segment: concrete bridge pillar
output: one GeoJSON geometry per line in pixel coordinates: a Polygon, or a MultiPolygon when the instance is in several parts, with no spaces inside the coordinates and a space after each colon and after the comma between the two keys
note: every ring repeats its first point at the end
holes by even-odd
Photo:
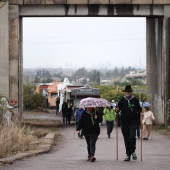
{"type": "Polygon", "coordinates": [[[164,18],[163,25],[163,50],[162,52],[163,56],[162,58],[164,62],[164,71],[165,69],[164,74],[165,79],[164,83],[165,81],[164,87],[165,85],[165,94],[164,98],[165,102],[165,115],[164,119],[166,128],[169,124],[170,126],[169,112],[170,114],[170,101],[169,103],[170,99],[170,32],[169,34],[170,26],[170,18],[165,16],[164,18]]]}
{"type": "Polygon", "coordinates": [[[22,20],[23,19],[19,18],[19,6],[17,5],[10,5],[9,8],[9,44],[10,42],[9,50],[9,83],[10,81],[9,97],[10,99],[14,99],[18,101],[19,107],[17,112],[21,113],[22,109],[22,104],[23,94],[22,85],[23,87],[22,80],[23,69],[22,58],[22,20]]]}
{"type": "Polygon", "coordinates": [[[147,77],[147,95],[148,100],[152,103],[153,108],[152,109],[156,119],[156,123],[160,124],[164,124],[166,122],[166,127],[169,123],[169,122],[167,114],[169,110],[167,109],[169,108],[167,104],[168,100],[169,102],[170,94],[170,84],[169,86],[170,80],[169,76],[170,70],[169,48],[169,18],[165,17],[161,17],[159,18],[147,18],[146,27],[146,33],[147,55],[146,61],[147,77]]]}
{"type": "Polygon", "coordinates": [[[8,2],[2,5],[4,6],[0,6],[0,82],[0,95],[3,95],[9,98],[9,85],[10,87],[9,80],[9,32],[8,15],[9,12],[8,7],[8,2]]]}

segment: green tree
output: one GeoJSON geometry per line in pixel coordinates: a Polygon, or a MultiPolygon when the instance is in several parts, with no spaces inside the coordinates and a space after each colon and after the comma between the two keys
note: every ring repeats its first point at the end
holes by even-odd
{"type": "Polygon", "coordinates": [[[87,83],[87,79],[83,79],[82,81],[82,85],[86,85],[87,83]]]}

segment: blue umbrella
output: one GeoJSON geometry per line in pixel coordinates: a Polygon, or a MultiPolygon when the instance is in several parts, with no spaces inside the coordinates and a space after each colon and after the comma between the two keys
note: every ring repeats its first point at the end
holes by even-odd
{"type": "Polygon", "coordinates": [[[143,107],[150,107],[152,105],[148,102],[140,102],[140,106],[143,107]]]}

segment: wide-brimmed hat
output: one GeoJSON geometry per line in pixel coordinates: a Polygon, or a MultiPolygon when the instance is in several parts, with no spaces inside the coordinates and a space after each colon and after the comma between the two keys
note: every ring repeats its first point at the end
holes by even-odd
{"type": "Polygon", "coordinates": [[[122,91],[125,92],[132,92],[133,90],[131,87],[131,85],[126,85],[124,90],[122,91]]]}

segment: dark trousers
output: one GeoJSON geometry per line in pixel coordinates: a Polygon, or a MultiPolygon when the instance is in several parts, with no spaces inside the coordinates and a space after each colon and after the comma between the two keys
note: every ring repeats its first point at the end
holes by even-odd
{"type": "Polygon", "coordinates": [[[88,156],[91,157],[93,157],[95,154],[96,147],[96,143],[98,136],[97,134],[93,134],[95,135],[85,136],[85,137],[87,145],[88,156]]]}
{"type": "Polygon", "coordinates": [[[71,119],[71,114],[69,114],[68,117],[68,122],[70,125],[71,119]]]}
{"type": "Polygon", "coordinates": [[[68,117],[63,116],[63,124],[67,124],[68,122],[68,117]]]}
{"type": "Polygon", "coordinates": [[[114,125],[114,121],[106,121],[107,129],[107,134],[109,137],[113,129],[114,125]]]}
{"type": "Polygon", "coordinates": [[[140,124],[138,124],[137,127],[136,131],[137,129],[137,137],[140,137],[140,124]]]}
{"type": "Polygon", "coordinates": [[[134,126],[130,125],[122,125],[122,126],[121,128],[124,139],[126,151],[127,156],[129,156],[133,153],[135,152],[136,146],[136,127],[138,126],[132,125],[134,126]]]}
{"type": "Polygon", "coordinates": [[[57,104],[56,107],[56,115],[59,111],[59,104],[57,104]]]}

